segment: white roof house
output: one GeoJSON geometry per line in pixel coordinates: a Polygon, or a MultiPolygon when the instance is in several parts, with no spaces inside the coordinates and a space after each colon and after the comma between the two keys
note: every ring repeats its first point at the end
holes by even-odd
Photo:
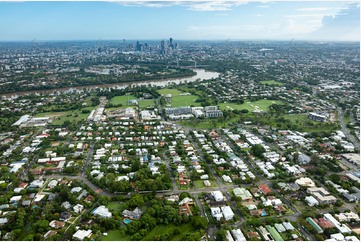
{"type": "Polygon", "coordinates": [[[211,207],[210,210],[211,208],[211,213],[213,217],[217,219],[218,222],[223,216],[219,207],[211,207]]]}
{"type": "Polygon", "coordinates": [[[110,213],[109,210],[104,206],[100,206],[94,210],[93,213],[95,215],[97,215],[104,218],[108,218],[112,217],[111,211],[110,213]]]}
{"type": "Polygon", "coordinates": [[[212,191],[212,193],[211,193],[215,200],[215,201],[220,202],[220,201],[224,201],[224,197],[221,191],[212,191]]]}
{"type": "Polygon", "coordinates": [[[44,181],[39,180],[35,180],[31,182],[29,186],[30,187],[39,187],[39,188],[43,186],[44,182],[44,181]]]}
{"type": "Polygon", "coordinates": [[[49,182],[48,187],[51,188],[55,188],[53,187],[57,186],[58,182],[57,180],[53,180],[49,182]]]}
{"type": "Polygon", "coordinates": [[[351,233],[352,231],[349,227],[344,224],[342,224],[334,218],[331,214],[327,213],[325,215],[324,213],[324,218],[331,222],[339,231],[341,233],[351,233]]]}
{"type": "Polygon", "coordinates": [[[298,179],[294,182],[300,186],[309,187],[315,187],[315,184],[313,180],[307,177],[303,177],[298,179]]]}
{"type": "Polygon", "coordinates": [[[231,232],[235,241],[247,241],[244,235],[240,229],[234,229],[232,230],[231,231],[231,232]]]}
{"type": "Polygon", "coordinates": [[[73,238],[80,240],[82,240],[87,237],[87,238],[91,238],[90,237],[92,233],[92,230],[78,230],[73,236],[73,238]]]}
{"type": "Polygon", "coordinates": [[[319,204],[318,200],[316,199],[312,196],[307,196],[305,199],[305,200],[308,204],[308,205],[312,207],[314,206],[318,206],[319,204]]]}
{"type": "Polygon", "coordinates": [[[61,207],[65,207],[63,208],[68,209],[71,207],[71,204],[67,201],[63,202],[61,205],[61,207]]]}
{"type": "Polygon", "coordinates": [[[283,222],[282,225],[288,230],[295,230],[295,228],[293,226],[290,222],[283,222]]]}
{"type": "Polygon", "coordinates": [[[10,203],[19,202],[17,201],[21,200],[22,196],[20,195],[18,196],[14,196],[10,198],[10,203]]]}
{"type": "Polygon", "coordinates": [[[8,223],[8,219],[6,218],[0,218],[0,225],[2,225],[8,223]]]}
{"type": "Polygon", "coordinates": [[[234,214],[231,208],[229,207],[231,206],[223,206],[225,207],[221,207],[222,212],[225,219],[225,220],[229,220],[233,219],[234,215],[234,214]]]}
{"type": "Polygon", "coordinates": [[[73,207],[73,211],[76,213],[80,213],[84,208],[84,206],[80,204],[78,204],[73,207]]]}
{"type": "Polygon", "coordinates": [[[83,189],[80,187],[76,187],[72,188],[70,192],[73,193],[77,193],[81,191],[83,189]]]}

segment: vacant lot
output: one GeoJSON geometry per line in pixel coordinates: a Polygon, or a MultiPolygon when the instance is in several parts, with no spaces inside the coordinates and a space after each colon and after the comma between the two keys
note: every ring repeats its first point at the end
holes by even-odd
{"type": "Polygon", "coordinates": [[[146,108],[151,107],[155,107],[155,100],[153,99],[146,99],[142,100],[138,100],[139,104],[139,107],[143,109],[146,108]]]}
{"type": "Polygon", "coordinates": [[[94,109],[94,107],[86,107],[86,108],[74,110],[72,110],[64,112],[51,112],[39,113],[34,116],[37,117],[51,117],[53,121],[52,122],[53,125],[61,125],[66,121],[73,122],[71,123],[76,122],[84,120],[89,116],[90,112],[88,113],[82,113],[82,110],[88,110],[90,111],[94,109]]]}

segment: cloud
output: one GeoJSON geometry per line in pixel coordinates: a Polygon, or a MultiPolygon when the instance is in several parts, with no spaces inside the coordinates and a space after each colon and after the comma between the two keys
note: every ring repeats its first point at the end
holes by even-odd
{"type": "Polygon", "coordinates": [[[245,3],[246,2],[224,1],[210,1],[208,2],[194,2],[190,3],[184,2],[187,7],[188,5],[188,8],[186,9],[193,11],[228,11],[232,9],[233,8],[245,3]]]}
{"type": "Polygon", "coordinates": [[[309,37],[315,39],[317,39],[341,41],[345,40],[358,41],[360,40],[360,4],[349,4],[334,15],[327,15],[322,18],[322,26],[311,34],[309,37]]]}
{"type": "Polygon", "coordinates": [[[156,7],[156,8],[176,6],[184,6],[187,10],[196,11],[230,11],[234,7],[247,3],[246,1],[226,1],[220,0],[218,1],[114,1],[114,3],[120,4],[124,6],[133,7],[156,7]]]}
{"type": "Polygon", "coordinates": [[[326,11],[333,10],[336,8],[324,7],[316,7],[312,8],[303,8],[297,9],[297,11],[306,12],[315,12],[326,11]]]}
{"type": "Polygon", "coordinates": [[[270,6],[266,5],[259,5],[255,7],[259,8],[270,8],[270,6]]]}
{"type": "Polygon", "coordinates": [[[180,3],[182,2],[172,1],[112,1],[110,2],[114,3],[129,7],[151,7],[155,8],[168,7],[178,5],[182,4],[180,3]]]}

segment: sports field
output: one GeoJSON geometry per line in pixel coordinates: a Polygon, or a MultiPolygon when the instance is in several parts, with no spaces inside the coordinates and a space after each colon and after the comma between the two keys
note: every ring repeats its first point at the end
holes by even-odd
{"type": "Polygon", "coordinates": [[[112,98],[109,102],[109,103],[113,105],[117,105],[121,104],[123,106],[135,106],[130,104],[129,105],[129,100],[136,99],[136,97],[132,95],[126,95],[122,96],[117,96],[112,98]]]}
{"type": "Polygon", "coordinates": [[[258,110],[263,112],[267,112],[268,111],[268,107],[272,105],[273,104],[282,104],[282,101],[276,100],[269,100],[264,99],[260,100],[252,102],[249,100],[245,100],[243,104],[229,103],[220,103],[219,106],[221,110],[241,110],[246,109],[251,112],[258,110]]]}
{"type": "Polygon", "coordinates": [[[180,95],[184,93],[176,89],[162,89],[158,91],[160,92],[159,93],[164,95],[169,94],[171,94],[172,95],[171,100],[169,104],[173,107],[188,106],[200,106],[200,103],[195,102],[199,97],[195,95],[180,95]]]}

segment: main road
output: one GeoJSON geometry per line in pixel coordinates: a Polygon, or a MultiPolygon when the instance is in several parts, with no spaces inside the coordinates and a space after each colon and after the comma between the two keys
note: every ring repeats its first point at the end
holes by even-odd
{"type": "Polygon", "coordinates": [[[344,118],[344,113],[345,115],[346,110],[344,111],[339,107],[338,106],[339,120],[341,125],[341,129],[343,133],[344,133],[348,140],[350,140],[356,148],[358,150],[360,150],[360,142],[351,134],[350,133],[346,126],[344,118]]]}

